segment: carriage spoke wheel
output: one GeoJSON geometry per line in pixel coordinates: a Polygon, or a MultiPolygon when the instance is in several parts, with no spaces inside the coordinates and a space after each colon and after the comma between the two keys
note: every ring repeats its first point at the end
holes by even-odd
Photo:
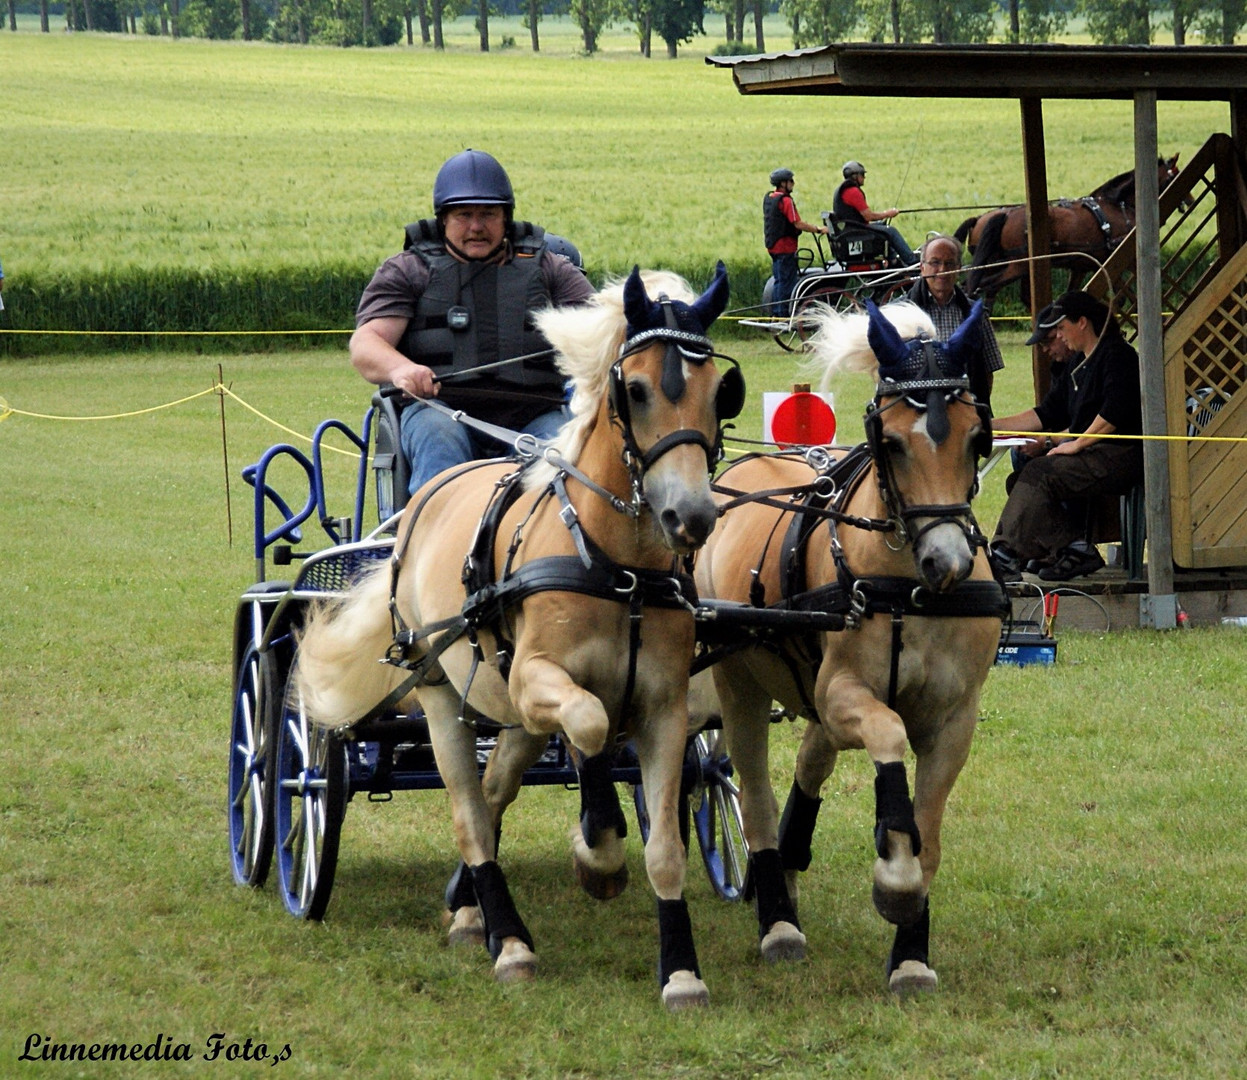
{"type": "Polygon", "coordinates": [[[275,738],[276,777],[272,787],[277,843],[277,859],[283,902],[292,915],[311,920],[322,919],[331,893],[347,796],[347,762],[344,743],[329,732],[310,723],[295,689],[291,684],[275,738]]]}
{"type": "Polygon", "coordinates": [[[726,900],[739,900],[743,892],[748,864],[748,847],[745,840],[738,788],[732,777],[732,769],[721,730],[706,730],[696,736],[694,746],[699,759],[701,780],[695,785],[690,798],[693,821],[707,874],[717,893],[726,900]]]}
{"type": "Polygon", "coordinates": [[[248,644],[237,676],[230,736],[230,757],[228,775],[228,815],[232,873],[237,884],[258,888],[264,884],[271,866],[274,832],[267,789],[271,778],[270,719],[279,694],[281,682],[273,653],[260,653],[254,644],[248,644]]]}

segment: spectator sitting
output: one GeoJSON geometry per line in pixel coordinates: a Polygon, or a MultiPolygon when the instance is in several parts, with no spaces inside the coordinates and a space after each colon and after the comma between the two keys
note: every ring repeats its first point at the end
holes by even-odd
{"type": "Polygon", "coordinates": [[[992,557],[1006,580],[1018,580],[1029,561],[1053,560],[1037,570],[1041,580],[1060,581],[1095,573],[1105,562],[1084,534],[1085,519],[1076,505],[1094,496],[1126,494],[1143,479],[1142,447],[1139,439],[1101,439],[1105,435],[1138,435],[1142,432],[1138,354],[1125,340],[1106,305],[1080,289],[1062,294],[1036,328],[1055,332],[1075,355],[1037,407],[995,421],[997,431],[1068,433],[1045,436],[1013,482],[992,543],[992,557]]]}
{"type": "MultiPolygon", "coordinates": [[[[962,264],[962,244],[953,237],[936,233],[927,239],[920,251],[921,276],[907,294],[907,298],[923,309],[931,318],[940,341],[946,342],[970,314],[971,302],[957,283],[962,264]]],[[[994,373],[1004,367],[1002,354],[990,321],[984,317],[981,321],[979,341],[970,355],[968,372],[971,391],[977,400],[989,407],[994,373]]]]}

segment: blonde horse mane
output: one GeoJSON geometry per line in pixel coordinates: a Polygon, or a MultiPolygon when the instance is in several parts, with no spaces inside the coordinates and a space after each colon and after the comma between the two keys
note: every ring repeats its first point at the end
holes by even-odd
{"type": "MultiPolygon", "coordinates": [[[[873,372],[877,378],[878,360],[868,342],[869,315],[864,311],[839,311],[821,304],[816,312],[802,316],[815,322],[816,330],[810,344],[810,354],[802,366],[820,381],[820,389],[826,390],[835,375],[845,372],[873,372]]],[[[911,301],[897,301],[881,307],[880,312],[906,340],[923,335],[932,338],[937,336],[933,322],[927,313],[911,301]]]]}
{"type": "MultiPolygon", "coordinates": [[[[582,306],[544,309],[535,316],[537,327],[555,349],[557,367],[572,380],[573,390],[570,404],[571,418],[562,428],[553,445],[554,450],[568,462],[575,463],[593,427],[601,399],[606,392],[610,369],[617,359],[626,334],[623,295],[624,278],[612,278],[590,302],[582,306]]],[[[671,299],[692,303],[698,296],[681,276],[665,271],[648,270],[641,273],[647,294],[654,297],[663,292],[671,299]]],[[[554,466],[543,462],[528,470],[524,486],[531,489],[548,484],[554,473],[554,466]]]]}

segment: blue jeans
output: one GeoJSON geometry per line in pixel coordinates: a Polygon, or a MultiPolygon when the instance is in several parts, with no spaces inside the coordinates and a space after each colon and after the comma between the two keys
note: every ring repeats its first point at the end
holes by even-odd
{"type": "MultiPolygon", "coordinates": [[[[409,494],[414,492],[435,475],[444,470],[473,460],[508,455],[511,447],[471,428],[436,409],[415,401],[402,411],[400,440],[403,452],[411,467],[409,494]]],[[[552,438],[570,415],[566,409],[560,408],[541,414],[521,430],[540,439],[552,438]]]]}
{"type": "Polygon", "coordinates": [[[893,250],[905,265],[911,265],[919,261],[916,255],[895,227],[872,222],[868,227],[886,235],[889,243],[893,250]]]}
{"type": "Polygon", "coordinates": [[[795,253],[772,255],[772,271],[774,283],[769,314],[782,317],[789,315],[789,301],[796,286],[798,275],[798,265],[795,253]]]}

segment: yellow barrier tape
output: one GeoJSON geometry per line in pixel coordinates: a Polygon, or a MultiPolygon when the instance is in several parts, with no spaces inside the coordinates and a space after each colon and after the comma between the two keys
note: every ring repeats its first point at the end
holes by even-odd
{"type": "MultiPolygon", "coordinates": [[[[213,389],[218,389],[222,395],[230,397],[243,407],[261,419],[292,436],[310,444],[312,442],[311,438],[284,425],[263,413],[237,395],[228,387],[219,384],[213,389]]],[[[359,456],[357,452],[343,449],[322,443],[322,449],[327,449],[337,453],[355,457],[359,456]]]]}

